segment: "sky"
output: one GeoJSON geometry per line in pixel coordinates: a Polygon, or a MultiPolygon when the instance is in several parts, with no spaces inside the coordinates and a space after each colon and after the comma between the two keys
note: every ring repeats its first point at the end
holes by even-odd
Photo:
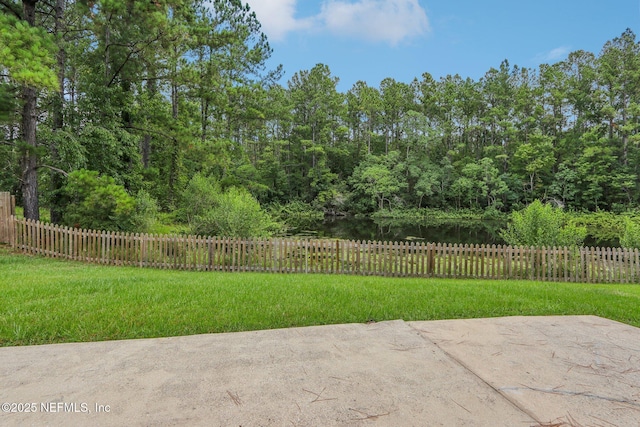
{"type": "Polygon", "coordinates": [[[548,64],[563,60],[571,51],[584,50],[598,54],[606,42],[621,35],[628,27],[640,37],[640,0],[244,0],[256,14],[273,50],[273,54],[267,64],[270,70],[282,63],[285,73],[280,83],[285,85],[297,71],[312,69],[317,63],[328,64],[333,76],[339,78],[338,90],[345,93],[360,79],[370,86],[379,87],[381,81],[388,77],[407,83],[427,72],[437,79],[450,74],[479,80],[491,68],[498,68],[505,58],[513,66],[536,68],[543,63],[548,64]]]}

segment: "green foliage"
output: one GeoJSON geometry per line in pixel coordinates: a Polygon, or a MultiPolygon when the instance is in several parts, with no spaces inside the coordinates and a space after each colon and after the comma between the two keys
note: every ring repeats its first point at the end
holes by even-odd
{"type": "Polygon", "coordinates": [[[223,193],[218,195],[215,206],[206,212],[198,226],[194,231],[199,234],[203,234],[236,237],[269,237],[280,227],[260,206],[256,199],[246,190],[241,188],[232,187],[223,193]]]}
{"type": "Polygon", "coordinates": [[[257,200],[246,189],[231,187],[223,192],[217,182],[198,174],[192,178],[183,194],[183,211],[188,221],[193,234],[232,237],[267,237],[272,235],[280,228],[280,224],[273,220],[269,214],[263,210],[257,200]]]}
{"type": "Polygon", "coordinates": [[[611,212],[601,211],[596,212],[576,213],[571,214],[573,221],[577,226],[586,227],[588,235],[600,241],[614,241],[620,237],[624,231],[625,217],[611,212]]]}
{"type": "Polygon", "coordinates": [[[621,247],[626,248],[633,248],[640,249],[640,221],[631,219],[629,218],[625,218],[624,225],[624,231],[620,238],[620,243],[621,247]]]}
{"type": "Polygon", "coordinates": [[[139,157],[138,138],[121,128],[110,129],[102,126],[86,125],[79,134],[84,150],[77,152],[77,156],[82,156],[88,170],[96,170],[103,174],[113,177],[120,184],[128,183],[127,187],[136,189],[140,187],[138,171],[139,165],[139,157]]]}
{"type": "Polygon", "coordinates": [[[459,209],[448,211],[430,208],[421,208],[419,209],[395,209],[378,211],[370,215],[371,218],[376,220],[385,219],[392,219],[406,223],[410,223],[434,221],[461,221],[466,220],[477,221],[483,218],[482,212],[477,210],[463,209],[459,209]]]}
{"type": "MultiPolygon", "coordinates": [[[[39,127],[38,134],[38,139],[46,146],[52,145],[56,147],[56,154],[55,164],[51,165],[66,171],[72,171],[80,169],[96,170],[87,165],[87,158],[96,155],[95,153],[89,153],[86,151],[94,149],[86,143],[87,141],[82,134],[80,138],[68,130],[57,129],[54,132],[48,124],[39,127]]],[[[101,172],[113,177],[113,175],[109,174],[102,170],[101,172]]],[[[54,159],[46,159],[49,161],[54,159]]]]}
{"type": "MultiPolygon", "coordinates": [[[[134,231],[136,225],[133,220],[136,212],[136,200],[127,193],[124,187],[115,183],[114,179],[108,176],[102,176],[96,171],[80,169],[69,174],[67,183],[63,190],[68,199],[63,218],[65,225],[85,229],[134,231]]],[[[148,206],[142,210],[149,212],[148,206]]]]}
{"type": "Polygon", "coordinates": [[[188,183],[186,188],[182,193],[181,207],[178,218],[188,223],[191,228],[196,228],[197,218],[204,216],[207,211],[216,204],[217,196],[221,191],[219,183],[215,179],[208,178],[201,174],[195,174],[188,183]]]}
{"type": "Polygon", "coordinates": [[[384,157],[370,156],[355,169],[350,182],[355,191],[359,192],[375,200],[379,211],[385,207],[385,201],[391,208],[391,200],[393,196],[397,195],[404,186],[393,167],[397,160],[398,156],[398,152],[394,152],[389,155],[384,157]]]}
{"type": "Polygon", "coordinates": [[[510,222],[501,234],[505,241],[510,245],[544,247],[563,247],[580,246],[586,236],[586,228],[577,226],[559,209],[548,204],[544,204],[537,199],[521,211],[512,212],[510,222]]]}
{"type": "Polygon", "coordinates": [[[430,162],[422,162],[422,168],[416,173],[417,181],[414,186],[416,194],[419,198],[418,207],[422,207],[423,198],[430,198],[436,195],[438,191],[442,176],[442,169],[430,162]]]}
{"type": "Polygon", "coordinates": [[[514,159],[520,170],[524,174],[528,177],[529,183],[529,191],[533,194],[536,189],[536,182],[541,174],[549,171],[553,165],[555,160],[554,155],[554,149],[552,143],[552,137],[543,135],[539,132],[528,136],[529,142],[521,144],[517,149],[514,155],[514,159]]]}
{"type": "Polygon", "coordinates": [[[313,204],[319,214],[335,215],[343,214],[346,209],[346,203],[347,199],[346,192],[343,185],[334,185],[327,189],[320,192],[314,201],[313,204]]]}
{"type": "Polygon", "coordinates": [[[572,168],[564,163],[559,163],[557,172],[555,173],[553,181],[549,187],[549,191],[551,196],[555,197],[564,204],[571,200],[575,200],[578,190],[577,182],[578,178],[577,172],[572,168]]]}
{"type": "Polygon", "coordinates": [[[39,88],[58,89],[58,81],[53,67],[56,48],[53,38],[44,28],[30,26],[27,22],[5,13],[0,13],[0,63],[3,69],[7,70],[12,81],[19,84],[39,88]]]}
{"type": "Polygon", "coordinates": [[[135,198],[135,209],[131,217],[132,229],[137,232],[142,233],[152,232],[155,228],[158,218],[159,210],[157,202],[146,190],[139,190],[135,198]]]}
{"type": "Polygon", "coordinates": [[[15,114],[18,108],[17,95],[17,89],[15,86],[1,82],[0,83],[0,124],[9,123],[15,119],[15,114]]]}
{"type": "Polygon", "coordinates": [[[321,210],[309,204],[300,201],[295,200],[285,204],[276,203],[269,206],[269,212],[274,219],[284,224],[289,228],[297,228],[315,223],[323,220],[324,214],[321,210]]]}
{"type": "MultiPolygon", "coordinates": [[[[46,223],[47,223],[51,222],[48,209],[40,208],[40,221],[46,223]]],[[[16,217],[19,218],[24,218],[24,211],[23,207],[19,206],[15,206],[16,217]]]]}
{"type": "Polygon", "coordinates": [[[452,184],[451,191],[464,201],[464,205],[478,208],[483,206],[490,207],[497,209],[502,206],[501,198],[508,190],[507,186],[502,179],[498,170],[491,159],[486,157],[476,162],[471,162],[467,164],[462,168],[460,177],[452,184]]]}

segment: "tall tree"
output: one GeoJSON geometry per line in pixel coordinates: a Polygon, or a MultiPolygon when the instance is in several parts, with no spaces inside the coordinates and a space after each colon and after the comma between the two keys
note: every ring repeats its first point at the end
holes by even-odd
{"type": "Polygon", "coordinates": [[[405,83],[399,82],[391,78],[385,78],[380,85],[380,91],[382,103],[381,116],[381,120],[384,131],[385,139],[385,154],[388,154],[390,149],[397,150],[403,149],[399,145],[402,135],[401,121],[408,112],[416,108],[414,102],[414,94],[411,86],[405,83]]]}
{"type": "Polygon", "coordinates": [[[52,39],[40,25],[37,16],[38,0],[25,0],[21,2],[7,1],[0,3],[0,42],[6,49],[0,49],[0,62],[8,71],[9,78],[20,86],[22,107],[20,114],[20,128],[21,150],[20,167],[22,200],[25,218],[39,220],[38,180],[37,127],[37,102],[39,90],[45,88],[58,89],[55,71],[53,70],[55,46],[52,39]]]}
{"type": "Polygon", "coordinates": [[[288,85],[293,105],[294,128],[292,136],[293,143],[297,151],[298,173],[293,175],[297,180],[297,194],[308,201],[313,200],[319,192],[327,189],[335,178],[335,174],[331,172],[326,163],[327,148],[334,145],[340,125],[340,117],[343,107],[343,96],[336,91],[338,79],[332,75],[329,67],[323,64],[318,64],[310,70],[304,70],[294,74],[288,85]]]}
{"type": "Polygon", "coordinates": [[[365,81],[357,81],[349,91],[346,96],[347,108],[347,121],[351,128],[352,138],[357,143],[356,154],[359,160],[360,152],[360,143],[366,144],[367,150],[367,154],[372,154],[373,150],[372,145],[373,137],[377,130],[379,118],[382,107],[382,100],[378,89],[367,85],[365,81]]]}

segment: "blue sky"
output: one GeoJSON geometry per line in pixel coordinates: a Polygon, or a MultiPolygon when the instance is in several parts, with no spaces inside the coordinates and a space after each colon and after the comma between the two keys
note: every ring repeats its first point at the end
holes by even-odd
{"type": "Polygon", "coordinates": [[[268,64],[272,68],[281,63],[284,68],[283,86],[298,71],[311,69],[317,62],[328,65],[333,75],[341,79],[337,89],[346,93],[358,79],[377,87],[384,78],[389,77],[407,83],[427,72],[437,79],[448,74],[456,74],[478,80],[492,67],[497,68],[505,58],[512,65],[531,67],[563,60],[570,51],[585,50],[598,54],[605,43],[630,28],[640,37],[640,0],[357,0],[245,0],[256,13],[274,51],[268,64]]]}

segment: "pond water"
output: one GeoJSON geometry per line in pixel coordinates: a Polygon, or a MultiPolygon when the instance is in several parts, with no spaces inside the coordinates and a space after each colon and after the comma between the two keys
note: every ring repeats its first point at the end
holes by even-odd
{"type": "Polygon", "coordinates": [[[303,237],[336,238],[350,240],[409,241],[422,241],[429,242],[471,244],[504,244],[503,240],[499,235],[498,230],[504,226],[503,222],[466,220],[456,222],[450,221],[425,224],[410,224],[391,221],[378,222],[367,218],[341,217],[337,218],[328,218],[323,221],[292,230],[293,235],[303,237]]]}
{"type": "MultiPolygon", "coordinates": [[[[442,220],[411,224],[391,220],[377,221],[367,218],[341,217],[329,217],[322,221],[291,230],[292,235],[301,237],[318,238],[335,238],[349,240],[404,241],[469,244],[506,244],[498,232],[507,224],[501,221],[475,220],[442,220]]],[[[618,245],[618,240],[600,240],[588,235],[585,241],[585,246],[613,247],[618,245]]]]}

